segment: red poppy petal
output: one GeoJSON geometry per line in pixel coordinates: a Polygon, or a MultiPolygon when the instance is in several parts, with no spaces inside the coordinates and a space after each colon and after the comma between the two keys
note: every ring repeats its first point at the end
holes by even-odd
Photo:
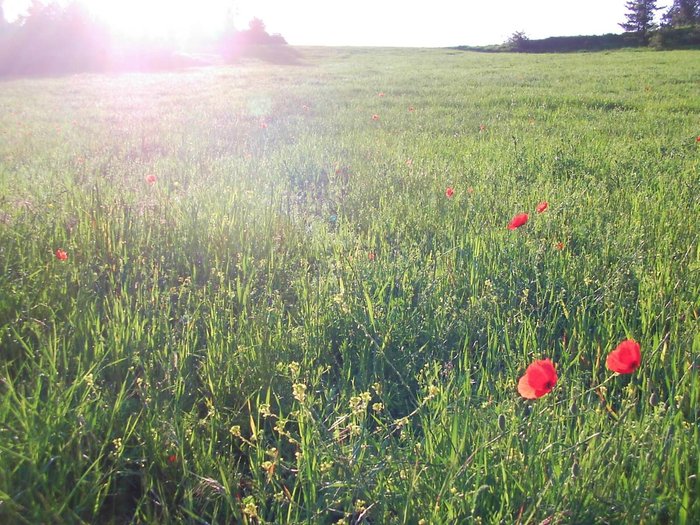
{"type": "Polygon", "coordinates": [[[639,354],[633,350],[625,348],[619,351],[619,356],[621,361],[625,363],[629,367],[636,368],[639,364],[640,358],[639,354]]]}
{"type": "Polygon", "coordinates": [[[517,390],[521,396],[527,399],[535,399],[538,397],[534,388],[529,384],[528,379],[528,374],[524,374],[520,379],[518,383],[517,390]]]}
{"type": "Polygon", "coordinates": [[[527,223],[529,216],[525,213],[521,214],[515,215],[508,225],[508,229],[513,230],[527,223]]]}
{"type": "Polygon", "coordinates": [[[545,371],[539,368],[533,368],[532,364],[527,370],[526,374],[528,378],[528,381],[532,387],[536,390],[541,390],[544,386],[548,380],[548,376],[545,371]]]}
{"type": "Polygon", "coordinates": [[[536,399],[550,392],[555,385],[558,378],[554,365],[550,359],[538,360],[529,365],[524,376],[519,380],[518,387],[518,392],[524,397],[528,399],[536,399]]]}
{"type": "Polygon", "coordinates": [[[607,356],[606,361],[606,368],[614,372],[623,374],[624,373],[628,373],[625,365],[621,361],[617,352],[613,351],[607,356]]]}
{"type": "Polygon", "coordinates": [[[528,377],[528,381],[531,386],[542,395],[550,391],[556,383],[558,378],[552,362],[549,359],[536,361],[528,367],[526,374],[528,377]]]}
{"type": "Polygon", "coordinates": [[[535,360],[532,364],[528,366],[527,373],[536,372],[534,371],[540,372],[549,377],[557,378],[556,371],[554,365],[550,359],[544,359],[542,360],[535,360]]]}
{"type": "Polygon", "coordinates": [[[606,360],[606,367],[612,371],[622,374],[628,374],[634,372],[639,366],[641,362],[641,352],[639,343],[633,340],[629,339],[619,344],[608,356],[606,360]]]}
{"type": "Polygon", "coordinates": [[[631,339],[627,339],[619,344],[616,349],[618,351],[622,353],[626,356],[634,357],[637,358],[641,357],[640,345],[636,341],[631,339]]]}

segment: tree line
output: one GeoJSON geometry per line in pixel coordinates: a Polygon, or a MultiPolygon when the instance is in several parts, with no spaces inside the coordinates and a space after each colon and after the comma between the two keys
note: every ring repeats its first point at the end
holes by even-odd
{"type": "MultiPolygon", "coordinates": [[[[3,0],[0,0],[0,75],[54,74],[96,71],[169,69],[183,66],[200,64],[202,59],[179,52],[175,44],[166,40],[142,39],[126,39],[116,36],[105,23],[93,15],[83,2],[77,1],[59,3],[54,0],[47,2],[33,0],[25,14],[10,24],[4,17],[3,0]]],[[[280,47],[287,43],[281,35],[269,35],[262,20],[256,19],[252,19],[247,29],[238,30],[231,21],[226,30],[219,34],[206,36],[199,42],[197,51],[203,51],[232,60],[254,53],[256,49],[263,47],[280,47]]]]}
{"type": "Polygon", "coordinates": [[[531,53],[545,53],[610,50],[631,47],[650,47],[659,49],[700,48],[700,0],[674,0],[657,22],[657,12],[663,9],[657,6],[656,0],[630,0],[625,3],[627,10],[624,22],[618,24],[626,31],[621,34],[566,36],[558,36],[532,40],[522,31],[515,31],[504,44],[480,47],[459,46],[459,49],[468,49],[477,51],[494,52],[513,51],[531,53]]]}

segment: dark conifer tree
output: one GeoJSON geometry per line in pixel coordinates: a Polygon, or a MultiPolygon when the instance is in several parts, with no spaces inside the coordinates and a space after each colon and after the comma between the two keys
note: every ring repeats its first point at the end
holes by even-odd
{"type": "Polygon", "coordinates": [[[663,26],[677,27],[690,26],[700,24],[700,0],[674,0],[673,4],[663,16],[662,20],[663,26]]]}
{"type": "Polygon", "coordinates": [[[619,24],[625,31],[635,33],[646,42],[650,32],[657,27],[655,20],[655,12],[660,9],[656,4],[656,0],[629,0],[626,5],[628,11],[626,15],[627,22],[619,24]]]}

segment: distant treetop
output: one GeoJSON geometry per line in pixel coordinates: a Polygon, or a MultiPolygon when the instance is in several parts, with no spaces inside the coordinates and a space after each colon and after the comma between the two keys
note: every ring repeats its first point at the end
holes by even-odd
{"type": "Polygon", "coordinates": [[[631,0],[626,3],[627,12],[626,17],[626,22],[618,24],[627,32],[636,33],[643,41],[647,41],[650,32],[657,27],[655,20],[655,12],[660,9],[656,4],[656,0],[631,0]]]}
{"type": "Polygon", "coordinates": [[[675,0],[669,8],[662,18],[662,25],[668,27],[686,27],[700,24],[700,0],[675,0]]]}

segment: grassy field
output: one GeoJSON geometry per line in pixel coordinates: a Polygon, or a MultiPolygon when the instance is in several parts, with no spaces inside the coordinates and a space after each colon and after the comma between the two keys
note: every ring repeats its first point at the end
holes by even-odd
{"type": "Polygon", "coordinates": [[[254,64],[171,73],[5,80],[0,90],[0,522],[22,524],[113,523],[409,523],[413,524],[700,523],[700,138],[700,51],[624,51],[601,54],[543,55],[482,55],[449,50],[303,49],[299,65],[254,64]],[[515,388],[530,363],[545,357],[553,361],[559,378],[550,394],[526,401],[515,388]],[[641,343],[642,365],[632,374],[616,375],[605,367],[608,353],[628,337],[641,343]],[[529,213],[528,224],[511,231],[506,225],[519,213],[529,213]]]}

